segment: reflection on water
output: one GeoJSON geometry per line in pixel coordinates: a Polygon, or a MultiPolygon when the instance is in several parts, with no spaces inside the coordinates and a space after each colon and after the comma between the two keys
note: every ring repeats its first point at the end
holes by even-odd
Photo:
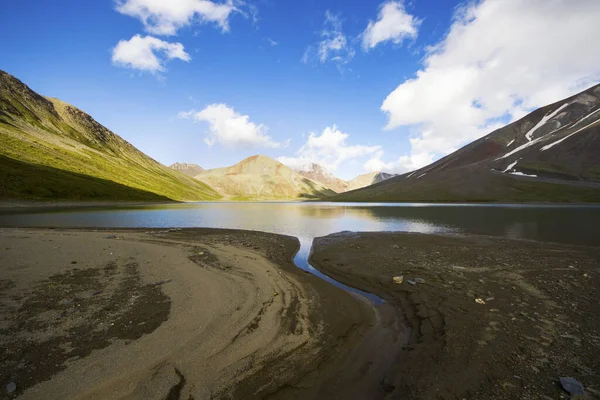
{"type": "Polygon", "coordinates": [[[78,208],[34,212],[17,210],[0,215],[0,226],[79,227],[209,227],[259,230],[297,236],[304,244],[311,242],[314,237],[341,231],[407,231],[428,233],[457,232],[588,245],[600,245],[600,206],[548,206],[492,205],[379,204],[343,203],[313,203],[287,202],[283,203],[192,203],[86,209],[78,208]]]}
{"type": "Polygon", "coordinates": [[[309,203],[289,202],[285,203],[199,203],[91,208],[53,209],[33,212],[29,210],[12,210],[0,215],[0,227],[97,227],[109,228],[132,227],[203,227],[257,230],[278,233],[298,237],[301,247],[294,261],[300,267],[351,292],[357,293],[368,298],[376,304],[382,302],[378,297],[347,287],[315,270],[308,262],[308,258],[313,238],[341,231],[402,231],[428,233],[454,232],[528,239],[583,245],[600,245],[600,206],[544,206],[496,205],[377,204],[347,203],[309,203]]]}

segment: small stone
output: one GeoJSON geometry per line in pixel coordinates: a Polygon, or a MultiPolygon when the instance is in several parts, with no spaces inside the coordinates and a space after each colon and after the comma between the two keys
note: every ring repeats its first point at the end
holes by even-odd
{"type": "Polygon", "coordinates": [[[393,278],[392,277],[393,283],[398,284],[402,284],[404,279],[403,276],[395,276],[393,278]]]}
{"type": "Polygon", "coordinates": [[[450,268],[458,270],[466,270],[466,268],[465,267],[457,266],[453,266],[450,268]]]}
{"type": "Polygon", "coordinates": [[[570,377],[560,377],[560,382],[564,390],[573,396],[584,395],[584,388],[582,384],[574,378],[570,377]]]}
{"type": "Polygon", "coordinates": [[[485,304],[486,304],[484,300],[480,298],[476,298],[475,301],[476,303],[484,305],[485,304]]]}
{"type": "Polygon", "coordinates": [[[408,283],[412,285],[416,285],[417,283],[413,280],[407,280],[407,284],[408,283]]]}
{"type": "Polygon", "coordinates": [[[15,382],[10,382],[6,387],[6,391],[8,394],[12,394],[16,389],[17,388],[15,382]]]}
{"type": "Polygon", "coordinates": [[[589,276],[587,275],[589,274],[585,273],[582,275],[587,278],[589,276]]]}
{"type": "Polygon", "coordinates": [[[200,252],[197,254],[201,255],[204,255],[204,252],[200,252]]]}
{"type": "Polygon", "coordinates": [[[114,239],[118,237],[114,235],[109,235],[104,237],[106,239],[114,239]]]}
{"type": "Polygon", "coordinates": [[[493,297],[488,297],[484,300],[487,302],[495,300],[495,298],[493,297]]]}
{"type": "Polygon", "coordinates": [[[417,283],[421,284],[425,283],[425,279],[421,278],[416,278],[413,280],[417,283]]]}
{"type": "Polygon", "coordinates": [[[274,292],[274,296],[278,296],[278,292],[274,292]]]}

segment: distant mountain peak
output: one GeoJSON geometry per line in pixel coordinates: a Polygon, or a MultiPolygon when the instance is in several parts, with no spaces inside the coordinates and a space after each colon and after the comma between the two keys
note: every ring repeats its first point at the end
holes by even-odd
{"type": "Polygon", "coordinates": [[[189,176],[194,177],[200,174],[205,171],[202,167],[196,164],[190,163],[181,163],[177,162],[169,166],[169,168],[176,170],[185,174],[189,176]]]}

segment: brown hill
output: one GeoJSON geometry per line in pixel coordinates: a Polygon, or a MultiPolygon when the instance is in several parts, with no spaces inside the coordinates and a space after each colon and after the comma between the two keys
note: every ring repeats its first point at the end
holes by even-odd
{"type": "Polygon", "coordinates": [[[278,200],[327,197],[335,193],[323,185],[301,175],[279,162],[269,157],[262,155],[254,155],[232,166],[208,170],[196,176],[195,178],[209,185],[228,198],[234,200],[278,200]]]}

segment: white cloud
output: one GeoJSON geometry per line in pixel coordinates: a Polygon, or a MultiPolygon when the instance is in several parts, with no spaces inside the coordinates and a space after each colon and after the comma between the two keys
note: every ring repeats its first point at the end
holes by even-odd
{"type": "Polygon", "coordinates": [[[305,144],[296,152],[297,157],[281,157],[277,159],[284,164],[296,169],[305,169],[309,163],[314,163],[318,164],[332,172],[336,170],[342,163],[346,161],[363,157],[377,152],[381,150],[381,146],[350,145],[345,142],[349,135],[340,131],[335,125],[324,129],[320,136],[311,132],[305,144]]]}
{"type": "Polygon", "coordinates": [[[171,59],[179,59],[188,62],[192,58],[185,52],[184,47],[181,43],[170,43],[151,36],[142,37],[139,35],[135,35],[129,40],[120,40],[113,50],[112,57],[112,62],[119,66],[155,73],[165,71],[164,64],[171,59]]]}
{"type": "Polygon", "coordinates": [[[191,24],[195,22],[212,22],[217,24],[224,31],[229,31],[229,19],[232,13],[239,10],[235,7],[232,0],[219,3],[207,0],[117,0],[116,10],[121,13],[141,20],[146,30],[150,33],[160,35],[175,35],[180,28],[191,24]]]}
{"type": "Polygon", "coordinates": [[[321,63],[329,61],[335,62],[339,66],[347,63],[355,56],[355,51],[349,42],[348,37],[342,32],[342,22],[338,16],[333,14],[329,11],[325,12],[325,21],[320,35],[322,39],[318,44],[307,47],[301,60],[305,64],[315,60],[321,63]]]}
{"type": "Polygon", "coordinates": [[[209,136],[204,138],[204,142],[210,147],[216,143],[232,148],[256,148],[260,147],[267,148],[277,148],[282,147],[281,143],[274,142],[271,137],[267,135],[268,127],[262,124],[258,125],[250,121],[249,116],[240,114],[231,107],[225,104],[211,104],[201,111],[192,110],[185,112],[179,112],[178,117],[186,119],[192,119],[195,121],[207,122],[209,125],[209,136]]]}
{"type": "Polygon", "coordinates": [[[400,174],[409,171],[415,170],[434,162],[434,155],[426,152],[419,153],[409,156],[402,156],[398,158],[398,160],[387,163],[382,161],[383,151],[382,151],[375,154],[375,156],[367,161],[364,165],[365,169],[370,172],[386,172],[394,174],[400,174]]]}
{"type": "Polygon", "coordinates": [[[278,46],[279,43],[276,41],[270,38],[267,38],[268,43],[272,46],[274,46],[272,47],[278,46]]]}
{"type": "Polygon", "coordinates": [[[377,21],[370,21],[362,35],[362,44],[364,49],[368,50],[375,47],[380,43],[391,40],[393,43],[398,44],[408,38],[416,38],[421,21],[406,12],[404,5],[402,1],[389,1],[381,5],[377,21]]]}
{"type": "Polygon", "coordinates": [[[548,104],[582,90],[600,80],[600,47],[593,45],[593,38],[600,37],[600,1],[594,0],[486,0],[468,4],[458,9],[448,34],[441,42],[429,49],[422,68],[413,79],[406,80],[387,96],[381,108],[389,116],[388,129],[403,126],[414,126],[418,133],[410,139],[411,151],[407,165],[418,165],[430,155],[442,156],[500,126],[500,122],[514,120],[532,109],[548,104]]]}

